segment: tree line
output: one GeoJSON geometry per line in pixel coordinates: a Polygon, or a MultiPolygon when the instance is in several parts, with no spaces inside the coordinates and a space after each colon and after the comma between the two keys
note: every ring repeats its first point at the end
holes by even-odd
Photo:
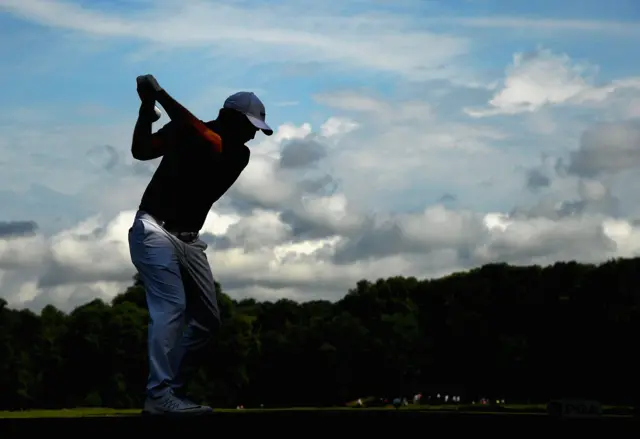
{"type": "MultiPolygon", "coordinates": [[[[217,286],[223,323],[214,343],[209,348],[189,389],[192,395],[217,407],[254,407],[342,405],[351,400],[371,396],[391,398],[436,393],[462,395],[462,402],[485,397],[516,402],[543,402],[562,397],[587,397],[614,404],[635,404],[638,392],[639,288],[640,258],[611,260],[598,265],[564,262],[544,267],[491,264],[437,279],[420,280],[412,277],[394,277],[373,282],[362,280],[337,303],[319,300],[300,303],[287,299],[261,302],[251,299],[233,300],[217,286]]],[[[0,409],[52,408],[94,406],[125,408],[142,407],[147,370],[146,341],[148,317],[143,287],[136,276],[132,285],[109,303],[96,299],[65,313],[49,305],[38,314],[26,309],[12,309],[0,298],[0,409]]]]}

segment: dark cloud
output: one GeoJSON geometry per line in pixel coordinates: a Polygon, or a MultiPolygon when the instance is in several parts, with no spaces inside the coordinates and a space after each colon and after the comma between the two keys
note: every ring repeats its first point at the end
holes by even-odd
{"type": "Polygon", "coordinates": [[[380,228],[370,228],[363,230],[358,234],[349,238],[344,244],[337,249],[332,261],[337,264],[349,264],[364,259],[385,257],[394,254],[415,252],[420,251],[421,246],[411,240],[407,240],[403,231],[400,225],[392,223],[380,228]]]}
{"type": "Polygon", "coordinates": [[[382,223],[377,222],[371,217],[362,222],[361,226],[353,229],[337,247],[331,262],[341,265],[363,260],[377,259],[394,255],[428,255],[443,250],[450,250],[455,253],[457,258],[465,258],[472,252],[473,248],[487,236],[487,232],[479,216],[470,215],[446,209],[438,209],[430,213],[406,215],[394,218],[382,223]],[[417,223],[421,225],[422,229],[416,228],[417,223]]]}
{"type": "Polygon", "coordinates": [[[335,193],[339,187],[338,181],[334,179],[334,177],[328,174],[318,178],[311,178],[303,180],[299,183],[299,187],[302,192],[311,194],[315,194],[322,193],[326,195],[330,195],[335,193]]]}
{"type": "Polygon", "coordinates": [[[265,206],[257,200],[251,199],[247,199],[233,187],[232,187],[226,196],[216,203],[216,207],[224,207],[232,210],[242,216],[249,215],[256,208],[265,207],[270,208],[273,206],[265,206]]]}
{"type": "Polygon", "coordinates": [[[64,285],[69,285],[89,283],[100,281],[111,282],[126,282],[130,280],[135,272],[135,270],[132,265],[131,270],[119,270],[107,271],[103,270],[98,266],[95,271],[80,271],[71,266],[59,264],[54,261],[51,261],[44,272],[38,279],[37,284],[38,288],[46,289],[64,285]]]}
{"type": "Polygon", "coordinates": [[[547,187],[550,185],[551,179],[540,170],[536,169],[532,169],[527,171],[526,178],[526,185],[527,189],[534,191],[541,188],[547,187]]]}
{"type": "Polygon", "coordinates": [[[567,177],[569,173],[568,168],[568,166],[563,159],[564,158],[557,158],[554,165],[554,170],[558,177],[567,177]]]}
{"type": "Polygon", "coordinates": [[[309,167],[324,158],[327,154],[326,147],[313,137],[308,137],[303,139],[294,139],[284,145],[281,152],[280,163],[280,167],[286,169],[293,169],[309,167]]]}
{"type": "MultiPolygon", "coordinates": [[[[229,207],[241,215],[250,214],[255,208],[271,210],[286,210],[286,206],[291,204],[292,200],[298,200],[307,195],[321,195],[328,196],[336,193],[340,186],[340,182],[328,173],[319,177],[297,176],[299,178],[291,178],[289,183],[293,189],[293,196],[283,202],[279,201],[275,202],[269,197],[263,198],[254,196],[256,194],[249,194],[239,191],[236,186],[232,186],[230,190],[217,205],[229,207]]],[[[268,186],[263,187],[263,191],[267,192],[274,189],[268,186]]]]}
{"type": "Polygon", "coordinates": [[[567,172],[584,177],[593,177],[605,174],[615,174],[622,171],[640,167],[640,122],[625,122],[623,123],[608,123],[598,124],[586,130],[582,135],[579,149],[571,154],[567,172]]]}
{"type": "MultiPolygon", "coordinates": [[[[312,299],[320,295],[327,300],[335,300],[344,295],[344,280],[340,278],[330,279],[323,279],[323,282],[310,282],[306,279],[302,278],[280,279],[276,278],[270,279],[266,278],[257,280],[250,275],[232,278],[225,278],[223,281],[223,288],[227,291],[240,290],[257,286],[268,289],[277,290],[292,288],[298,289],[304,292],[305,297],[312,299]]],[[[310,263],[316,262],[309,257],[310,263]]],[[[297,255],[296,258],[301,258],[301,255],[297,255]]]]}
{"type": "Polygon", "coordinates": [[[578,187],[579,197],[576,199],[571,199],[559,200],[551,198],[546,198],[539,201],[535,204],[527,207],[517,206],[510,212],[510,216],[520,219],[545,218],[555,220],[559,220],[564,218],[590,214],[602,214],[614,217],[619,215],[621,206],[621,202],[619,198],[612,194],[612,192],[598,180],[580,180],[578,187]]]}
{"type": "Polygon", "coordinates": [[[211,249],[218,250],[224,250],[235,247],[234,246],[230,238],[223,236],[215,235],[211,233],[205,232],[200,235],[200,239],[206,243],[211,249]]]}
{"type": "Polygon", "coordinates": [[[291,233],[294,240],[298,241],[320,239],[335,235],[337,231],[333,226],[325,222],[317,220],[293,209],[284,209],[279,215],[281,221],[291,227],[291,233]]]}
{"type": "Polygon", "coordinates": [[[456,196],[453,195],[448,193],[444,193],[439,199],[438,202],[445,203],[451,202],[455,202],[457,200],[456,196]]]}
{"type": "Polygon", "coordinates": [[[494,236],[490,243],[481,250],[476,258],[476,265],[491,262],[506,261],[512,264],[519,265],[535,263],[552,263],[558,260],[572,260],[589,261],[602,260],[603,256],[616,251],[617,246],[615,242],[606,235],[600,221],[596,218],[589,219],[581,218],[566,218],[550,226],[548,219],[538,218],[514,224],[505,233],[494,236]],[[533,230],[535,230],[535,235],[531,236],[533,230]]]}
{"type": "Polygon", "coordinates": [[[0,221],[0,239],[7,239],[15,237],[21,237],[34,235],[38,229],[38,224],[34,221],[0,221]]]}

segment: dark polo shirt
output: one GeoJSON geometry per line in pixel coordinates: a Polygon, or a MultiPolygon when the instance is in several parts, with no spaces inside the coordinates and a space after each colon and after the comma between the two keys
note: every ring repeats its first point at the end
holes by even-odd
{"type": "MultiPolygon", "coordinates": [[[[191,128],[170,121],[154,134],[154,142],[166,142],[168,148],[143,195],[138,208],[165,222],[164,227],[171,231],[196,232],[202,228],[208,213],[214,203],[232,186],[249,162],[250,152],[247,146],[243,144],[233,145],[223,142],[224,147],[222,153],[218,153],[191,128]]],[[[211,129],[219,134],[216,121],[205,123],[211,129]]]]}

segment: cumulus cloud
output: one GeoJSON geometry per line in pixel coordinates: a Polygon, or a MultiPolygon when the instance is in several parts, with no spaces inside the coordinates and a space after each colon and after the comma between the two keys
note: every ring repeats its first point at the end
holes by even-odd
{"type": "Polygon", "coordinates": [[[548,49],[538,47],[536,51],[516,53],[513,58],[513,64],[507,69],[503,87],[489,100],[487,108],[467,108],[464,112],[473,117],[485,117],[505,114],[509,115],[537,111],[546,106],[596,104],[607,99],[616,92],[627,89],[640,90],[640,76],[613,81],[605,85],[596,85],[595,78],[598,69],[585,62],[575,62],[566,54],[557,54],[548,49]]]}
{"type": "Polygon", "coordinates": [[[532,169],[527,171],[527,175],[526,184],[527,188],[534,190],[543,187],[548,187],[550,184],[550,178],[538,169],[532,169]]]}
{"type": "MultiPolygon", "coordinates": [[[[207,252],[214,274],[228,293],[235,297],[244,297],[256,293],[262,299],[286,297],[302,300],[319,298],[338,299],[358,280],[405,274],[421,277],[435,277],[466,267],[505,260],[516,264],[551,263],[559,258],[593,262],[614,256],[634,256],[640,249],[640,229],[628,220],[615,220],[596,214],[554,219],[501,214],[483,214],[435,206],[420,213],[389,216],[337,234],[314,238],[296,239],[290,226],[274,212],[258,210],[247,216],[227,217],[213,212],[203,233],[228,239],[228,245],[222,248],[211,246],[207,252]]],[[[134,271],[129,259],[126,233],[135,213],[130,210],[112,218],[94,218],[47,239],[41,236],[3,240],[0,262],[9,254],[12,265],[0,264],[2,286],[9,303],[37,308],[52,303],[67,310],[93,297],[111,298],[129,284],[134,271]]]]}
{"type": "MultiPolygon", "coordinates": [[[[338,299],[359,280],[393,276],[437,277],[490,262],[549,264],[559,260],[597,262],[611,257],[637,256],[640,249],[639,196],[640,180],[631,173],[637,166],[640,84],[636,77],[598,82],[598,67],[545,48],[515,54],[502,82],[471,82],[477,71],[460,58],[472,48],[471,39],[425,29],[426,18],[398,7],[392,12],[358,13],[311,2],[272,5],[166,0],[139,2],[134,10],[62,1],[4,0],[0,9],[30,22],[65,32],[67,40],[114,47],[110,43],[127,42],[127,62],[154,65],[197,57],[206,77],[214,69],[219,84],[198,94],[187,106],[201,110],[216,96],[234,91],[223,75],[231,64],[252,68],[276,64],[279,68],[255,77],[332,70],[359,76],[304,93],[276,99],[269,112],[276,133],[252,141],[250,165],[210,213],[202,232],[214,275],[232,297],[315,299],[338,299]],[[350,88],[344,84],[369,83],[385,86],[350,88]]],[[[127,233],[144,188],[159,161],[140,163],[129,157],[130,136],[136,105],[111,115],[82,107],[89,118],[81,121],[51,117],[65,112],[32,108],[0,113],[0,123],[7,127],[0,138],[3,166],[0,204],[10,206],[0,222],[0,290],[11,305],[38,309],[49,303],[66,310],[95,297],[109,299],[129,286],[134,272],[128,253],[127,233]],[[37,183],[27,180],[24,175],[38,175],[37,183]]],[[[519,20],[530,29],[576,30],[614,33],[606,22],[519,20]]],[[[458,19],[461,26],[509,28],[516,22],[497,18],[458,19]]],[[[262,78],[256,86],[277,89],[278,82],[262,78]]]]}
{"type": "Polygon", "coordinates": [[[567,170],[578,175],[592,177],[604,174],[618,173],[627,170],[637,168],[640,164],[640,122],[625,122],[623,123],[603,123],[592,126],[584,132],[578,150],[571,153],[570,160],[567,170]]]}
{"type": "MultiPolygon", "coordinates": [[[[298,300],[339,298],[357,281],[401,274],[422,277],[435,277],[488,262],[506,261],[514,264],[546,263],[570,259],[593,262],[616,256],[635,256],[640,248],[638,224],[615,214],[619,200],[608,185],[596,178],[559,173],[560,166],[551,157],[544,157],[537,176],[530,171],[528,185],[555,191],[556,200],[542,200],[501,212],[467,208],[456,196],[456,209],[442,203],[453,200],[441,186],[430,199],[418,198],[421,208],[400,212],[378,192],[374,204],[362,203],[359,195],[383,186],[392,174],[403,183],[422,180],[447,181],[455,174],[459,186],[468,190],[472,181],[479,193],[486,192],[482,177],[499,177],[493,162],[503,156],[494,146],[509,135],[490,126],[472,125],[442,120],[436,111],[420,111],[427,119],[415,117],[416,101],[386,101],[356,92],[338,93],[342,100],[324,99],[337,113],[315,128],[310,123],[281,125],[272,136],[254,144],[251,163],[236,185],[211,212],[202,231],[213,273],[232,297],[254,297],[265,299],[288,297],[298,300]],[[317,189],[321,182],[334,184],[330,192],[317,189]],[[395,144],[383,133],[385,129],[395,130],[395,144]],[[574,177],[572,190],[556,190],[574,177]],[[363,178],[366,190],[350,183],[363,178]],[[425,134],[425,119],[430,132],[425,134]]],[[[131,162],[116,160],[117,165],[99,166],[111,162],[112,148],[90,150],[94,157],[104,157],[95,164],[110,175],[117,175],[121,191],[113,184],[101,192],[121,201],[129,196],[128,208],[89,217],[50,235],[36,231],[33,235],[0,240],[0,286],[10,304],[38,309],[49,302],[67,310],[95,296],[109,299],[129,285],[134,272],[128,253],[127,232],[134,215],[134,209],[146,181],[130,171],[131,162]],[[127,174],[139,184],[133,194],[127,194],[125,183],[127,174]]],[[[619,136],[606,130],[599,139],[601,145],[614,145],[619,136]]],[[[409,193],[404,189],[387,193],[409,193]]]]}
{"type": "Polygon", "coordinates": [[[498,230],[490,242],[477,248],[474,255],[477,260],[486,262],[507,260],[514,264],[548,264],[558,260],[577,260],[585,262],[599,261],[617,253],[617,243],[606,231],[605,225],[607,221],[601,217],[595,216],[589,216],[556,220],[545,218],[531,218],[524,220],[512,220],[504,216],[494,216],[487,218],[491,221],[493,230],[498,230]]]}
{"type": "Polygon", "coordinates": [[[8,238],[18,236],[30,235],[34,234],[38,227],[34,221],[0,221],[0,238],[8,238]]]}
{"type": "Polygon", "coordinates": [[[330,147],[330,154],[324,161],[332,170],[333,174],[340,183],[347,198],[360,209],[387,209],[398,199],[393,196],[403,191],[410,191],[412,187],[433,187],[438,189],[438,194],[429,195],[421,200],[416,199],[416,208],[423,208],[427,197],[430,201],[446,192],[458,192],[463,187],[467,190],[482,181],[509,171],[510,166],[514,166],[511,158],[500,150],[498,146],[509,139],[509,133],[499,127],[481,123],[469,123],[441,116],[430,103],[417,97],[406,99],[384,99],[374,94],[356,90],[338,90],[315,95],[314,99],[328,108],[340,117],[354,120],[358,127],[341,136],[339,145],[330,147]],[[503,171],[496,172],[495,166],[489,165],[499,160],[507,164],[503,171]]]}
{"type": "Polygon", "coordinates": [[[310,166],[319,161],[326,156],[326,150],[324,145],[314,139],[296,139],[284,145],[281,154],[279,163],[282,168],[302,168],[310,166]]]}
{"type": "Polygon", "coordinates": [[[381,222],[372,222],[352,233],[341,242],[334,256],[334,261],[341,264],[350,263],[363,259],[415,253],[422,254],[448,250],[452,251],[465,250],[473,247],[475,243],[482,240],[485,230],[483,226],[481,215],[470,212],[448,210],[441,205],[424,210],[421,214],[413,214],[395,215],[381,222]]]}

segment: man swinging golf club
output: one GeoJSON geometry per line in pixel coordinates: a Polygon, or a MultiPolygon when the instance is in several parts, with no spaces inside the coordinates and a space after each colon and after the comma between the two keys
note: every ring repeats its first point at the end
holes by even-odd
{"type": "Polygon", "coordinates": [[[141,100],[138,119],[134,129],[131,152],[135,159],[144,161],[163,157],[144,193],[128,236],[131,259],[145,288],[149,314],[148,343],[149,373],[143,414],[160,415],[198,415],[212,413],[212,408],[191,402],[184,397],[187,371],[193,369],[194,354],[200,353],[215,334],[221,323],[212,273],[205,252],[207,246],[198,235],[212,206],[233,184],[249,162],[250,152],[245,143],[254,138],[259,129],[269,136],[274,132],[265,122],[265,107],[255,94],[241,91],[226,99],[216,119],[205,123],[196,118],[165,91],[151,74],[137,77],[137,90],[141,100]],[[151,125],[161,117],[156,102],[166,111],[171,120],[153,134],[151,125]]]}

